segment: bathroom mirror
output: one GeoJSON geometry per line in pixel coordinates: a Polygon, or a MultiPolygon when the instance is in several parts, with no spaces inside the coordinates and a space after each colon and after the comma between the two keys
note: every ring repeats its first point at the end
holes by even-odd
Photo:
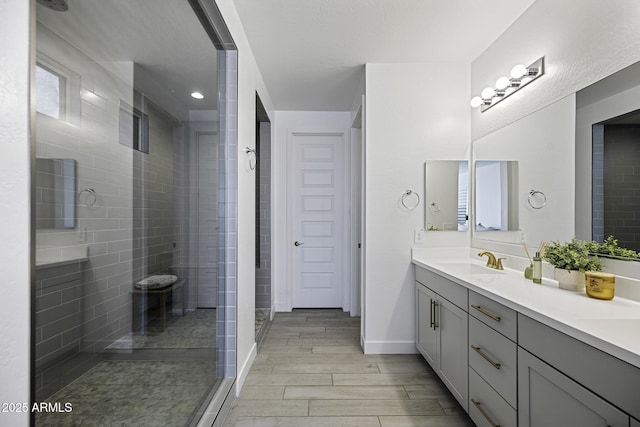
{"type": "Polygon", "coordinates": [[[40,229],[70,229],[75,228],[76,217],[75,212],[76,178],[76,160],[70,159],[36,158],[36,227],[40,229]]]}
{"type": "Polygon", "coordinates": [[[592,239],[601,243],[612,234],[618,241],[619,246],[637,251],[640,251],[640,218],[633,213],[637,211],[638,201],[637,194],[640,189],[640,172],[636,166],[640,158],[637,141],[640,134],[640,63],[636,63],[593,84],[577,92],[576,99],[576,162],[577,166],[576,195],[576,228],[578,237],[587,240],[592,239]]]}
{"type": "Polygon", "coordinates": [[[474,220],[476,232],[495,231],[519,231],[518,192],[518,162],[501,160],[483,160],[475,162],[475,213],[474,220]]]}
{"type": "Polygon", "coordinates": [[[425,193],[424,197],[425,213],[425,231],[468,231],[468,160],[431,160],[425,162],[425,193]]]}

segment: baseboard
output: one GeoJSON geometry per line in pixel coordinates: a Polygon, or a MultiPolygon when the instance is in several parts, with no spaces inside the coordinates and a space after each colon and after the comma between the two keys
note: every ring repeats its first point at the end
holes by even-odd
{"type": "Polygon", "coordinates": [[[416,346],[415,341],[370,341],[364,340],[363,350],[365,354],[414,354],[418,353],[416,346]]]}
{"type": "Polygon", "coordinates": [[[239,370],[237,377],[235,386],[236,390],[236,396],[239,396],[242,387],[248,375],[257,354],[257,346],[255,342],[254,342],[250,351],[247,357],[242,365],[239,370]]]}

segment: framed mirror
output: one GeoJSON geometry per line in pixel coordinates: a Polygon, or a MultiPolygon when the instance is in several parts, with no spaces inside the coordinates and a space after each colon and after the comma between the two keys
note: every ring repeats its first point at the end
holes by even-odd
{"type": "Polygon", "coordinates": [[[75,229],[76,219],[75,211],[76,206],[75,199],[77,185],[76,180],[76,161],[72,159],[36,158],[36,229],[75,229]]]}
{"type": "Polygon", "coordinates": [[[425,213],[425,231],[468,231],[468,198],[469,164],[467,160],[430,160],[425,162],[425,193],[424,197],[425,213]]]}
{"type": "Polygon", "coordinates": [[[475,162],[475,208],[474,223],[476,232],[499,231],[519,231],[518,188],[518,162],[501,160],[482,160],[475,162]]]}

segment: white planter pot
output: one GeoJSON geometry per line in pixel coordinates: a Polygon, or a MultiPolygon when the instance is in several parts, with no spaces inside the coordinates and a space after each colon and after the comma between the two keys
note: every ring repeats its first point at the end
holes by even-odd
{"type": "Polygon", "coordinates": [[[554,279],[559,282],[559,288],[561,289],[573,291],[585,291],[585,274],[578,271],[572,270],[566,270],[562,269],[554,268],[554,279]]]}

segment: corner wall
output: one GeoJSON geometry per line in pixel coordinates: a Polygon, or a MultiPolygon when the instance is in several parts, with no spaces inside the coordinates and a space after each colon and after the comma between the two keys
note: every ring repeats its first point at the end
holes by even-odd
{"type": "Polygon", "coordinates": [[[232,0],[215,0],[238,49],[238,144],[237,163],[229,167],[236,167],[238,171],[238,203],[237,207],[238,219],[237,227],[238,231],[237,242],[238,246],[237,261],[237,365],[236,395],[238,395],[256,354],[255,335],[255,177],[255,171],[250,170],[247,156],[243,150],[247,147],[255,149],[255,135],[256,93],[257,91],[268,115],[273,119],[273,105],[255,60],[234,4],[232,0]]]}
{"type": "MultiPolygon", "coordinates": [[[[411,249],[414,245],[414,230],[424,228],[424,200],[415,210],[406,210],[401,203],[401,196],[408,189],[424,195],[424,164],[425,160],[469,159],[470,153],[468,93],[469,65],[464,63],[413,63],[409,64],[366,64],[365,147],[366,156],[365,189],[365,286],[363,312],[365,353],[415,353],[414,272],[411,262],[411,249]]],[[[469,233],[448,232],[426,233],[426,246],[469,246],[469,233]]]]}
{"type": "MultiPolygon", "coordinates": [[[[30,179],[31,173],[30,108],[29,104],[30,86],[30,62],[32,58],[29,43],[33,35],[34,18],[29,14],[34,1],[14,0],[5,0],[0,3],[0,181],[2,185],[2,195],[0,203],[3,224],[11,226],[0,227],[0,241],[5,242],[0,259],[0,274],[3,278],[3,283],[0,287],[0,334],[3,338],[3,344],[0,349],[0,402],[30,402],[30,329],[31,257],[31,235],[30,179]]],[[[29,413],[0,413],[0,426],[29,426],[29,413]]]]}

